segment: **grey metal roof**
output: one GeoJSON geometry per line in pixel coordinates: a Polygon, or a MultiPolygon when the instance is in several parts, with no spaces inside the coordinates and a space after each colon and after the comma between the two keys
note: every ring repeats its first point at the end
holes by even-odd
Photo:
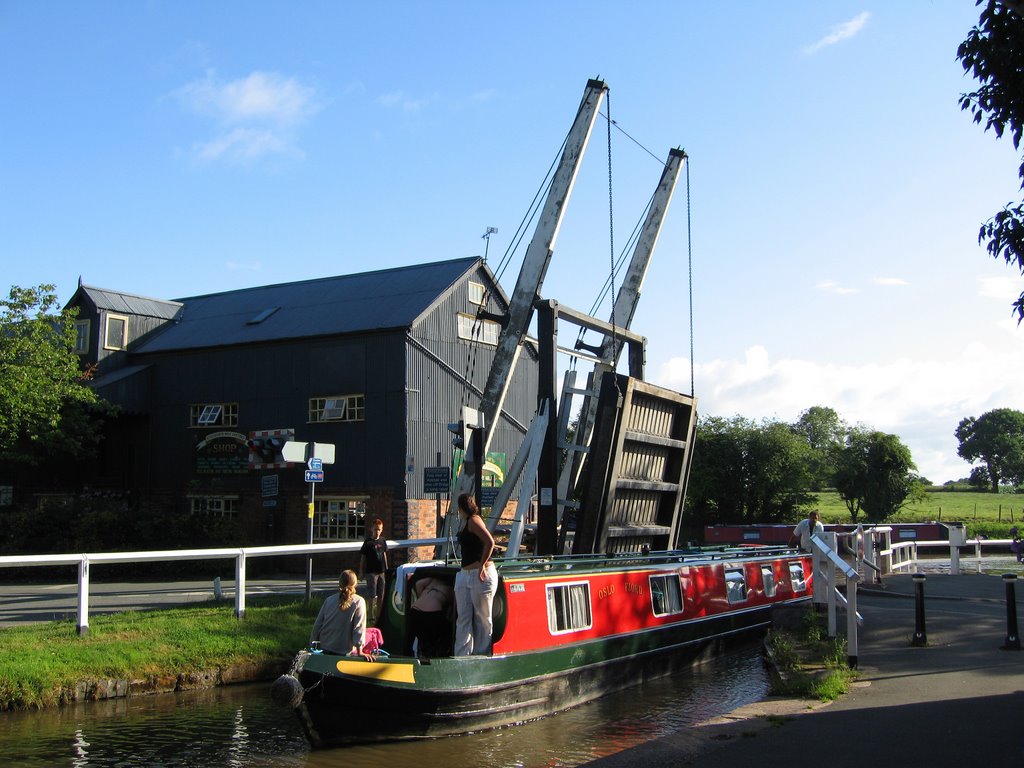
{"type": "Polygon", "coordinates": [[[414,320],[479,261],[478,256],[378,271],[245,289],[178,300],[184,307],[178,318],[133,351],[145,353],[250,343],[411,327],[414,320]]]}
{"type": "Polygon", "coordinates": [[[98,309],[122,314],[151,317],[166,319],[173,319],[182,306],[179,302],[156,299],[85,285],[80,285],[76,295],[85,293],[98,309]]]}

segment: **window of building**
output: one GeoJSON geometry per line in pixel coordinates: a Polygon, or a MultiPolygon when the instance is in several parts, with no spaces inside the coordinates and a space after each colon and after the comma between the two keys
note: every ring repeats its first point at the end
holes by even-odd
{"type": "Polygon", "coordinates": [[[592,625],[589,584],[585,582],[567,584],[551,585],[547,587],[547,602],[549,631],[553,634],[559,634],[589,629],[592,625]]]}
{"type": "Polygon", "coordinates": [[[798,592],[805,591],[807,587],[803,564],[802,562],[789,562],[790,579],[793,591],[798,592]]]}
{"type": "Polygon", "coordinates": [[[458,318],[458,336],[463,339],[491,345],[497,345],[501,327],[499,323],[459,313],[458,318]]]}
{"type": "Polygon", "coordinates": [[[90,350],[90,339],[91,321],[87,319],[75,321],[76,336],[75,347],[75,352],[81,355],[88,354],[90,350]]]}
{"type": "Polygon", "coordinates": [[[729,569],[725,570],[727,598],[729,603],[738,603],[747,600],[747,588],[745,582],[744,574],[742,569],[729,569]]]}
{"type": "Polygon", "coordinates": [[[313,526],[314,541],[357,541],[365,538],[366,498],[318,498],[315,503],[313,526]]]}
{"type": "Polygon", "coordinates": [[[128,337],[128,324],[129,318],[125,316],[110,314],[106,318],[106,325],[104,337],[104,348],[111,350],[121,350],[126,349],[128,337]]]}
{"type": "Polygon", "coordinates": [[[482,284],[470,281],[468,284],[468,301],[473,304],[480,305],[484,304],[485,296],[485,289],[482,284]]]}
{"type": "Polygon", "coordinates": [[[309,422],[335,421],[346,422],[365,421],[365,397],[362,393],[349,395],[309,399],[309,422]]]}
{"type": "Polygon", "coordinates": [[[190,409],[190,427],[225,427],[238,425],[238,403],[218,403],[216,404],[191,404],[190,409]]]}
{"type": "Polygon", "coordinates": [[[666,574],[664,575],[653,575],[649,577],[653,614],[657,616],[662,616],[681,613],[683,609],[683,600],[679,576],[675,574],[666,574]]]}
{"type": "Polygon", "coordinates": [[[239,497],[219,496],[189,496],[191,514],[196,516],[217,517],[229,519],[237,519],[239,506],[239,497]]]}
{"type": "Polygon", "coordinates": [[[765,596],[770,598],[775,596],[776,592],[776,583],[772,566],[769,564],[763,564],[761,567],[762,579],[765,596]]]}

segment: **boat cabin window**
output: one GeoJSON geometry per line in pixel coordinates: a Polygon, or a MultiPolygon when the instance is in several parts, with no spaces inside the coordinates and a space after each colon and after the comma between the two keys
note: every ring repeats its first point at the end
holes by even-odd
{"type": "Polygon", "coordinates": [[[772,566],[769,563],[761,566],[762,579],[764,592],[765,596],[770,598],[776,596],[776,583],[772,566]]]}
{"type": "Polygon", "coordinates": [[[802,562],[789,562],[790,579],[793,591],[796,592],[805,591],[807,587],[803,564],[802,562]]]}
{"type": "Polygon", "coordinates": [[[744,574],[742,569],[729,569],[725,570],[727,598],[730,603],[737,603],[745,601],[747,597],[747,588],[745,582],[744,574]]]}
{"type": "Polygon", "coordinates": [[[649,577],[653,614],[657,616],[661,616],[680,613],[683,611],[683,600],[679,577],[677,574],[667,574],[665,575],[653,575],[649,577]]]}
{"type": "Polygon", "coordinates": [[[587,629],[592,626],[589,584],[585,582],[554,585],[547,586],[548,629],[553,635],[587,629]]]}

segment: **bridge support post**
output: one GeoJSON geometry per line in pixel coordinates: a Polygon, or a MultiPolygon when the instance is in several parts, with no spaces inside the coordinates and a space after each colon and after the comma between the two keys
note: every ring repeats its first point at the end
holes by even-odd
{"type": "Polygon", "coordinates": [[[1007,632],[1005,643],[1001,648],[1005,650],[1021,650],[1021,646],[1018,628],[1015,594],[1015,584],[1017,577],[1015,573],[1005,573],[1002,577],[1004,581],[1006,590],[1007,632]]]}
{"type": "Polygon", "coordinates": [[[915,630],[911,641],[911,645],[917,647],[923,647],[927,645],[927,639],[925,621],[924,594],[924,584],[927,577],[922,573],[915,573],[912,577],[915,587],[915,630]]]}

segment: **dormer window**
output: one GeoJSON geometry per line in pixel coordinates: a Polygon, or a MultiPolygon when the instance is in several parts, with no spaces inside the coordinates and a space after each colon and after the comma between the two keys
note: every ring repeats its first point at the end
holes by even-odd
{"type": "Polygon", "coordinates": [[[90,350],[90,341],[91,321],[88,319],[81,319],[75,321],[76,338],[75,343],[75,352],[80,355],[88,354],[90,350]]]}
{"type": "Polygon", "coordinates": [[[110,350],[123,350],[127,348],[128,334],[128,326],[129,318],[125,316],[112,314],[106,315],[106,324],[104,336],[104,348],[110,350]]]}

